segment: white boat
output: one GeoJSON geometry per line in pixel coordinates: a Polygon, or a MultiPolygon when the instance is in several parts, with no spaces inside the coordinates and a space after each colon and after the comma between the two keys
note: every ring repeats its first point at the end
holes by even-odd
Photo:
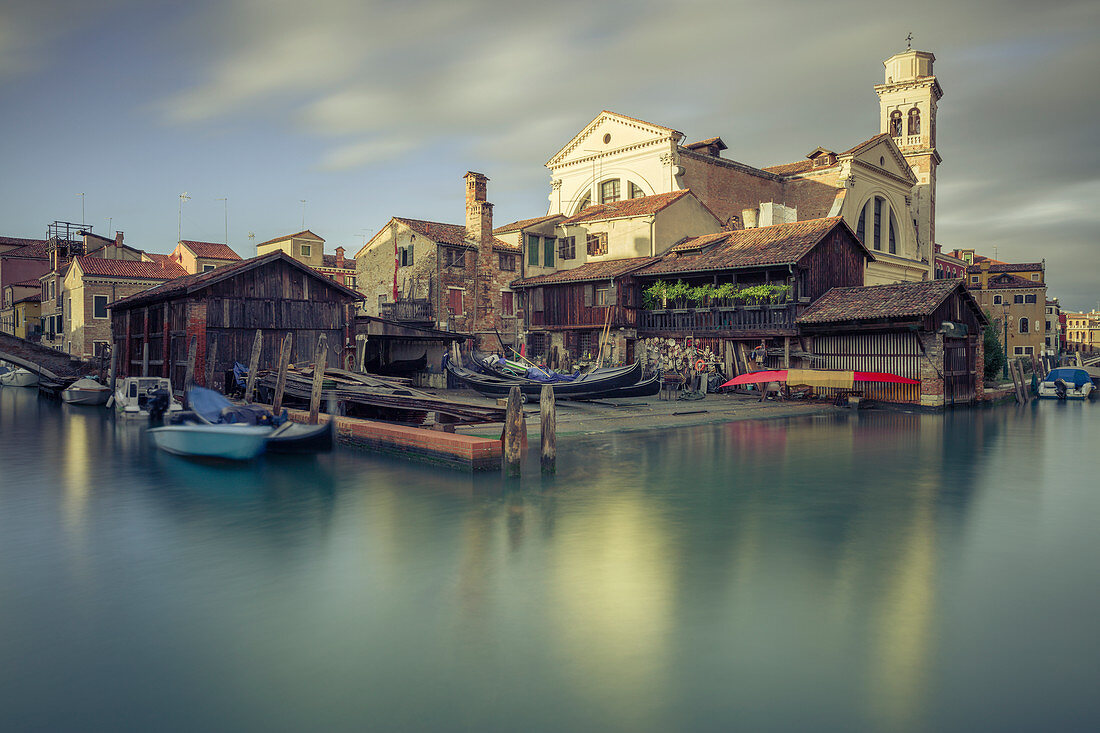
{"type": "Polygon", "coordinates": [[[0,382],[3,386],[20,387],[33,387],[38,385],[39,379],[39,375],[22,368],[15,368],[0,376],[0,382]]]}
{"type": "Polygon", "coordinates": [[[235,460],[250,460],[265,451],[267,439],[273,431],[272,426],[262,426],[231,424],[181,424],[149,429],[158,448],[177,455],[194,457],[217,458],[235,460]]]}
{"type": "Polygon", "coordinates": [[[1081,400],[1088,399],[1095,388],[1089,374],[1085,369],[1077,367],[1059,367],[1050,371],[1038,387],[1038,397],[1048,399],[1081,400]]]}
{"type": "Polygon", "coordinates": [[[110,388],[89,377],[85,377],[78,380],[61,392],[62,399],[65,403],[87,405],[104,405],[110,397],[110,388]]]}
{"type": "Polygon", "coordinates": [[[119,381],[113,397],[115,410],[120,416],[129,417],[141,417],[148,418],[150,413],[149,408],[152,401],[158,397],[167,398],[168,404],[166,412],[170,413],[182,411],[182,405],[172,397],[172,387],[169,379],[161,377],[128,377],[119,381]]]}

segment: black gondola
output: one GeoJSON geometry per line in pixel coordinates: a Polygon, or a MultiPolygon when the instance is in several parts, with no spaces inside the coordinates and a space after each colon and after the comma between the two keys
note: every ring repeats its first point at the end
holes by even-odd
{"type": "Polygon", "coordinates": [[[648,378],[631,385],[607,391],[596,396],[571,397],[571,399],[583,400],[592,399],[610,399],[644,397],[655,396],[661,391],[661,375],[657,373],[648,378]]]}

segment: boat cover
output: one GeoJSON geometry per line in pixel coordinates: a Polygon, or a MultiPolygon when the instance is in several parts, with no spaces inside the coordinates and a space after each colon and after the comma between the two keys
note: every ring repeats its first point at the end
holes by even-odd
{"type": "Polygon", "coordinates": [[[1084,369],[1080,368],[1061,367],[1051,370],[1043,381],[1052,383],[1059,379],[1063,380],[1067,383],[1078,389],[1091,380],[1088,372],[1084,369]]]}
{"type": "Polygon", "coordinates": [[[196,386],[189,390],[187,395],[190,408],[208,422],[217,424],[240,423],[255,425],[276,425],[286,421],[286,411],[276,419],[267,408],[254,405],[242,405],[234,404],[219,392],[205,388],[196,386]]]}

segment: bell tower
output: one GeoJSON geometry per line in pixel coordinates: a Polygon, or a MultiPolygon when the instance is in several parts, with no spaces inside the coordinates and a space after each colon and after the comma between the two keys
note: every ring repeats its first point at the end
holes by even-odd
{"type": "Polygon", "coordinates": [[[880,100],[880,133],[889,133],[901,151],[918,181],[913,190],[909,211],[916,223],[918,244],[921,256],[929,261],[930,267],[934,258],[935,227],[936,176],[941,159],[936,147],[936,120],[938,103],[943,93],[933,72],[935,57],[931,52],[919,51],[908,48],[884,61],[885,83],[874,86],[880,100]]]}

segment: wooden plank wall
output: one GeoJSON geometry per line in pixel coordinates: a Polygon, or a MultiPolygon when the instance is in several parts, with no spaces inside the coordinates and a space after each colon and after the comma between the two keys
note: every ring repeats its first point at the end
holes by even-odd
{"type": "Polygon", "coordinates": [[[842,227],[837,227],[805,256],[799,263],[799,267],[805,269],[805,291],[799,295],[807,295],[814,301],[833,287],[860,286],[864,284],[865,257],[856,240],[842,227]]]}
{"type": "MultiPolygon", "coordinates": [[[[885,372],[913,379],[920,379],[920,361],[922,357],[916,333],[908,331],[897,332],[820,336],[814,336],[814,353],[827,357],[819,368],[835,370],[872,371],[885,372]]],[[[920,385],[862,383],[855,387],[863,390],[864,396],[885,402],[920,404],[920,385]]],[[[835,393],[833,389],[817,388],[817,393],[824,395],[835,393]]]]}

